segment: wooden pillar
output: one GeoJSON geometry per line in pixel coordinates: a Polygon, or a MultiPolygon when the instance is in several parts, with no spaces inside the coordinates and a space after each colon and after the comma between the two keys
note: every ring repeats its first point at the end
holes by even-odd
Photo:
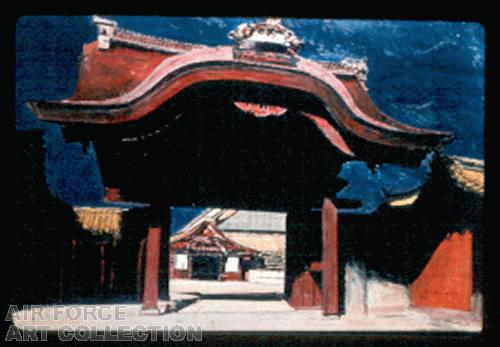
{"type": "Polygon", "coordinates": [[[109,274],[108,289],[111,294],[114,288],[115,277],[116,253],[117,241],[113,240],[111,245],[111,249],[112,257],[108,263],[109,263],[109,274]]]}
{"type": "Polygon", "coordinates": [[[145,247],[146,239],[142,239],[141,241],[140,239],[137,255],[136,281],[136,286],[137,300],[140,300],[142,295],[143,283],[143,272],[144,264],[143,266],[144,256],[144,251],[145,247]]]}
{"type": "MultiPolygon", "coordinates": [[[[160,266],[160,270],[159,274],[160,278],[159,289],[159,298],[168,302],[170,299],[169,293],[170,261],[170,235],[171,215],[171,211],[169,206],[160,209],[158,219],[162,229],[161,236],[161,245],[160,266]]],[[[167,306],[167,312],[168,310],[168,304],[167,306]]]]}
{"type": "Polygon", "coordinates": [[[145,280],[144,281],[143,310],[152,309],[158,309],[159,283],[160,261],[161,237],[162,230],[161,227],[150,227],[148,231],[146,246],[145,280]]]}
{"type": "Polygon", "coordinates": [[[338,244],[338,219],[337,210],[331,199],[325,198],[323,203],[322,214],[322,238],[323,242],[322,249],[322,307],[324,315],[332,315],[339,314],[339,267],[338,244]]]}
{"type": "Polygon", "coordinates": [[[191,279],[192,277],[193,264],[193,260],[192,257],[190,253],[188,253],[188,278],[191,279]]]}

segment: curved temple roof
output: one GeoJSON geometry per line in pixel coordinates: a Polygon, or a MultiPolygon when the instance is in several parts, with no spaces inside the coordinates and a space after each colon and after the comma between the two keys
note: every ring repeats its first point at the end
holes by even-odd
{"type": "Polygon", "coordinates": [[[406,151],[428,151],[438,148],[451,141],[454,136],[450,133],[413,127],[399,122],[382,113],[373,103],[364,84],[367,69],[366,63],[350,59],[335,63],[313,61],[299,56],[295,49],[290,49],[288,41],[295,40],[276,20],[264,23],[268,28],[258,42],[242,43],[244,36],[239,38],[238,45],[211,47],[151,37],[121,29],[115,22],[96,17],[93,19],[98,27],[98,40],[85,46],[81,62],[79,82],[74,95],[68,99],[57,101],[28,102],[30,106],[40,119],[53,122],[76,124],[81,123],[107,125],[132,122],[148,115],[186,88],[199,83],[215,81],[241,81],[293,89],[314,95],[321,101],[329,115],[313,115],[304,113],[322,132],[329,141],[347,155],[354,157],[357,153],[349,148],[349,140],[343,138],[342,134],[355,139],[406,151]],[[269,42],[265,42],[265,34],[270,36],[269,42]],[[284,37],[284,42],[280,44],[279,37],[284,37]],[[273,25],[279,25],[275,31],[273,25]]]}

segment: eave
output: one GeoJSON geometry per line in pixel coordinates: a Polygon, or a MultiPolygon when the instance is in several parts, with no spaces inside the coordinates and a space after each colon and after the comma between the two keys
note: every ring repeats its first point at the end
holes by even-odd
{"type": "Polygon", "coordinates": [[[399,122],[380,111],[373,103],[364,85],[364,78],[361,72],[339,64],[313,61],[295,54],[287,55],[270,53],[242,52],[232,46],[211,47],[178,42],[173,40],[153,38],[117,28],[111,47],[105,50],[98,49],[97,41],[85,46],[81,63],[80,78],[75,95],[67,99],[58,101],[32,101],[27,104],[41,120],[71,125],[96,125],[105,127],[137,121],[147,116],[184,90],[196,84],[218,81],[239,82],[267,85],[297,90],[312,95],[321,100],[327,114],[315,115],[306,115],[332,144],[345,154],[352,157],[360,157],[356,149],[365,144],[376,146],[379,153],[387,149],[410,154],[414,152],[421,156],[423,152],[433,151],[442,147],[453,139],[453,134],[448,132],[418,128],[399,122]]]}

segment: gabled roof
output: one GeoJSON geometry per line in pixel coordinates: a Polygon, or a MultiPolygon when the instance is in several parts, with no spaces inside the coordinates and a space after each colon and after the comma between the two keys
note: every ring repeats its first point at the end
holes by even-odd
{"type": "Polygon", "coordinates": [[[220,224],[219,223],[219,228],[223,230],[232,231],[279,232],[283,233],[286,232],[286,213],[270,212],[256,211],[238,210],[235,214],[220,224]]]}
{"type": "Polygon", "coordinates": [[[450,171],[452,176],[455,180],[456,184],[462,188],[468,191],[474,192],[478,194],[484,194],[484,160],[475,159],[471,158],[456,156],[452,156],[453,163],[450,167],[450,171]]]}
{"type": "Polygon", "coordinates": [[[170,248],[174,250],[182,250],[199,252],[220,253],[227,254],[231,253],[246,254],[254,254],[258,252],[251,248],[243,246],[228,238],[216,225],[213,221],[204,221],[190,229],[186,229],[172,237],[171,240],[170,248]]]}
{"type": "Polygon", "coordinates": [[[83,229],[89,231],[94,235],[101,235],[106,234],[111,235],[114,239],[118,239],[120,236],[122,221],[122,213],[128,209],[117,207],[73,207],[74,210],[83,229]]]}
{"type": "MultiPolygon", "coordinates": [[[[460,189],[482,195],[484,194],[484,160],[483,160],[460,156],[450,156],[446,158],[448,163],[447,165],[447,169],[455,185],[459,187],[460,189]]],[[[419,197],[421,188],[421,187],[400,194],[386,195],[385,200],[388,205],[392,207],[400,207],[409,206],[415,203],[419,197]]]]}
{"type": "Polygon", "coordinates": [[[238,210],[230,209],[208,208],[194,218],[187,224],[179,230],[171,237],[171,241],[175,243],[181,235],[186,235],[186,233],[193,232],[198,226],[204,222],[212,221],[216,224],[218,224],[235,214],[238,210]]]}
{"type": "MultiPolygon", "coordinates": [[[[308,117],[331,143],[348,156],[380,162],[419,159],[427,152],[441,147],[453,139],[453,135],[448,132],[418,128],[399,122],[383,113],[373,104],[364,84],[367,71],[366,62],[349,59],[338,63],[317,62],[300,56],[297,51],[283,45],[284,51],[275,51],[239,42],[235,45],[211,47],[151,37],[119,28],[116,22],[100,18],[94,18],[98,28],[98,40],[85,46],[80,68],[80,75],[75,95],[65,100],[32,102],[27,103],[40,119],[55,122],[76,124],[80,123],[107,126],[137,121],[147,116],[184,90],[196,84],[219,81],[252,83],[298,91],[314,96],[323,103],[327,114],[312,115],[308,117]]],[[[284,32],[281,24],[272,21],[263,23],[268,41],[275,46],[281,44],[273,35],[284,32]]]]}

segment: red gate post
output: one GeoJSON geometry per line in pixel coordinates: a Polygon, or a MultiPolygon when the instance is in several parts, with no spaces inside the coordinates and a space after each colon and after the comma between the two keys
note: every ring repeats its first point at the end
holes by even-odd
{"type": "Polygon", "coordinates": [[[142,239],[139,243],[138,255],[137,260],[137,266],[136,273],[137,275],[136,280],[136,284],[137,300],[140,300],[141,296],[142,295],[143,295],[142,291],[144,286],[143,275],[144,250],[145,248],[146,239],[142,239]]]}
{"type": "Polygon", "coordinates": [[[323,203],[322,212],[322,242],[323,240],[322,252],[322,307],[324,315],[332,315],[339,314],[339,269],[338,246],[338,219],[337,210],[331,199],[325,198],[323,203]]]}
{"type": "Polygon", "coordinates": [[[161,240],[161,227],[150,227],[148,231],[146,246],[146,255],[145,272],[144,283],[143,310],[154,309],[160,312],[158,307],[159,285],[160,250],[161,240]]]}

